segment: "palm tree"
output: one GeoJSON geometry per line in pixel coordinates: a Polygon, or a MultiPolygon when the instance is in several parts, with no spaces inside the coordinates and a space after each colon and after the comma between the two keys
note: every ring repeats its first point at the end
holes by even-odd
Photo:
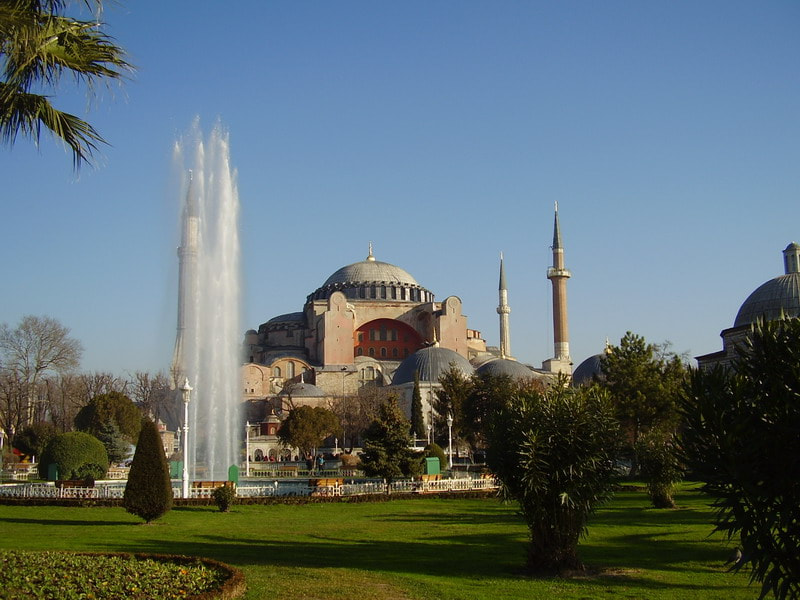
{"type": "MultiPolygon", "coordinates": [[[[90,163],[98,144],[106,142],[88,122],[55,108],[49,99],[64,75],[71,74],[77,82],[85,84],[91,93],[96,82],[121,79],[124,73],[133,69],[125,60],[125,54],[103,30],[101,22],[79,20],[62,14],[70,0],[0,0],[0,136],[5,144],[13,145],[19,133],[32,138],[38,144],[42,127],[49,130],[70,148],[76,170],[84,163],[90,163]]],[[[102,7],[102,0],[84,0],[86,6],[99,12],[102,7]]]]}

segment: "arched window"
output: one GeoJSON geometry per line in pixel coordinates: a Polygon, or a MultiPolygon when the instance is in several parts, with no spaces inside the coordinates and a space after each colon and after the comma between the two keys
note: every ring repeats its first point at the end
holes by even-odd
{"type": "Polygon", "coordinates": [[[396,347],[392,349],[392,354],[393,358],[397,358],[398,356],[398,347],[397,349],[396,347]]]}
{"type": "Polygon", "coordinates": [[[254,460],[259,462],[264,460],[264,455],[262,450],[257,448],[254,454],[254,460]]]}
{"type": "Polygon", "coordinates": [[[380,354],[382,358],[385,358],[387,355],[387,349],[384,347],[383,346],[380,350],[380,354]]]}
{"type": "Polygon", "coordinates": [[[295,364],[292,360],[287,363],[287,378],[291,379],[295,377],[295,364]]]}
{"type": "Polygon", "coordinates": [[[273,370],[273,376],[276,377],[281,377],[281,371],[280,367],[275,366],[273,370]]]}
{"type": "Polygon", "coordinates": [[[363,349],[362,347],[358,347],[357,350],[357,356],[362,356],[363,354],[363,349]]]}
{"type": "Polygon", "coordinates": [[[375,350],[372,346],[370,349],[369,347],[368,353],[370,357],[374,357],[375,355],[375,350]]]}

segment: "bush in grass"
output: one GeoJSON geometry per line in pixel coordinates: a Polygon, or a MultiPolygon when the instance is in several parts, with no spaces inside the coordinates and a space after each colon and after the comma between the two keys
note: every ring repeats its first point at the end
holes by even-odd
{"type": "Polygon", "coordinates": [[[379,408],[377,417],[368,428],[365,433],[364,453],[362,457],[362,468],[369,477],[382,477],[389,483],[400,477],[411,477],[417,475],[421,472],[421,463],[410,448],[411,440],[409,423],[401,410],[395,397],[390,397],[379,408]]]}
{"type": "Polygon", "coordinates": [[[777,598],[800,598],[800,525],[798,517],[800,502],[800,430],[800,318],[788,318],[784,320],[755,323],[730,370],[693,371],[681,402],[684,424],[680,440],[686,463],[692,474],[704,483],[703,489],[714,498],[715,528],[738,541],[743,559],[734,563],[734,569],[751,566],[751,580],[762,582],[762,597],[771,592],[777,598]]]}
{"type": "Polygon", "coordinates": [[[162,444],[161,437],[155,423],[146,419],[142,425],[124,493],[124,506],[127,511],[143,519],[148,523],[162,516],[172,508],[173,495],[168,466],[162,444]]]}
{"type": "Polygon", "coordinates": [[[440,470],[446,470],[448,462],[447,457],[443,449],[439,445],[435,443],[430,444],[425,446],[423,453],[425,457],[435,457],[439,459],[440,465],[440,470]]]}
{"type": "Polygon", "coordinates": [[[586,532],[587,519],[599,505],[611,497],[614,460],[619,443],[618,423],[608,394],[595,386],[588,388],[568,388],[563,377],[544,392],[534,389],[522,390],[497,400],[486,431],[488,445],[486,462],[501,482],[501,490],[505,498],[516,500],[529,529],[530,540],[526,566],[531,573],[549,575],[584,568],[577,554],[578,541],[586,532]]]}
{"type": "Polygon", "coordinates": [[[221,512],[229,512],[231,505],[235,503],[236,499],[236,494],[234,488],[228,485],[223,485],[215,489],[213,493],[213,500],[221,512]]]}
{"type": "Polygon", "coordinates": [[[673,442],[673,435],[667,431],[655,429],[641,434],[635,446],[635,450],[641,475],[647,484],[649,498],[655,508],[675,508],[675,503],[673,497],[675,486],[682,478],[682,471],[673,442]]]}
{"type": "Polygon", "coordinates": [[[38,468],[40,477],[47,478],[49,465],[53,464],[57,465],[59,479],[100,479],[106,476],[109,464],[107,453],[102,443],[92,435],[81,432],[69,432],[57,435],[51,439],[41,456],[38,468]]]}
{"type": "Polygon", "coordinates": [[[341,461],[342,468],[349,469],[355,469],[360,467],[361,463],[359,456],[357,454],[347,453],[339,454],[337,458],[341,461]]]}

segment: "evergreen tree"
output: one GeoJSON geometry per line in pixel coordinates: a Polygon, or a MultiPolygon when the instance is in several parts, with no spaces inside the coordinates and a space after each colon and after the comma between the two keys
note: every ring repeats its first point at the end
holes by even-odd
{"type": "Polygon", "coordinates": [[[412,397],[411,414],[411,431],[413,439],[425,437],[425,429],[421,395],[420,388],[419,373],[415,369],[414,378],[414,385],[412,397]]]}
{"type": "Polygon", "coordinates": [[[110,463],[118,463],[123,461],[130,455],[130,445],[122,435],[114,422],[106,422],[101,425],[99,430],[95,436],[101,441],[106,449],[110,463]]]}
{"type": "Polygon", "coordinates": [[[77,414],[75,418],[75,424],[78,429],[96,436],[106,424],[113,423],[121,434],[128,442],[133,443],[137,440],[142,423],[142,412],[129,397],[119,392],[113,391],[108,393],[95,396],[77,414]]]}
{"type": "Polygon", "coordinates": [[[124,493],[124,507],[129,513],[139,516],[148,523],[162,516],[172,508],[173,495],[169,472],[160,434],[155,423],[146,419],[142,425],[124,493]]]}
{"type": "Polygon", "coordinates": [[[384,478],[390,484],[395,478],[416,476],[420,471],[420,463],[418,459],[410,448],[409,424],[398,404],[397,399],[392,397],[387,400],[379,409],[378,416],[367,429],[365,433],[364,454],[362,458],[362,468],[368,476],[384,478]]]}

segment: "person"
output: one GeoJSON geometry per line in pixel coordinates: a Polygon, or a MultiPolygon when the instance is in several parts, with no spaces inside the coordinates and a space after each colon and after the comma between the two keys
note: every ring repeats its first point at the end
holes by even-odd
{"type": "Polygon", "coordinates": [[[322,454],[319,454],[317,458],[317,467],[319,471],[322,471],[324,466],[324,459],[322,454]]]}
{"type": "Polygon", "coordinates": [[[306,461],[306,466],[308,471],[311,472],[313,471],[314,465],[313,457],[310,455],[308,455],[306,461]]]}

